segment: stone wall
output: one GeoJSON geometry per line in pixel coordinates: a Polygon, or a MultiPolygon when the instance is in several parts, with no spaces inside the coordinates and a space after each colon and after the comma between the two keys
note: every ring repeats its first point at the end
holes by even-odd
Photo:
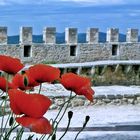
{"type": "Polygon", "coordinates": [[[136,29],[128,29],[128,31],[126,35],[126,42],[119,42],[119,30],[114,28],[108,29],[107,34],[107,39],[105,43],[103,43],[99,42],[99,29],[95,28],[89,28],[87,32],[87,42],[85,43],[78,43],[77,38],[77,32],[78,32],[76,28],[66,28],[65,35],[65,44],[56,44],[56,30],[54,27],[50,27],[44,28],[43,33],[43,39],[44,43],[33,43],[32,40],[32,27],[21,27],[20,30],[20,44],[14,44],[16,45],[8,44],[7,43],[7,28],[5,27],[0,27],[0,54],[4,54],[9,55],[20,58],[23,62],[27,64],[42,63],[60,63],[87,62],[101,60],[140,60],[140,42],[138,42],[138,30],[136,29]]]}
{"type": "MultiPolygon", "coordinates": [[[[94,100],[94,102],[92,103],[88,101],[88,100],[84,98],[86,97],[76,97],[73,99],[72,100],[69,106],[70,107],[84,106],[97,105],[95,106],[102,105],[124,105],[131,104],[133,105],[140,104],[140,93],[136,93],[138,94],[123,94],[125,95],[120,94],[114,95],[115,94],[105,95],[95,95],[94,100]]],[[[66,101],[68,100],[68,97],[65,96],[61,97],[63,96],[58,96],[56,97],[51,97],[53,102],[51,108],[49,109],[56,109],[60,108],[60,104],[61,105],[66,101]]]]}
{"type": "Polygon", "coordinates": [[[86,62],[104,60],[140,60],[140,43],[119,43],[117,44],[118,48],[118,54],[114,55],[112,55],[112,44],[108,43],[88,44],[82,44],[78,43],[76,46],[77,52],[76,56],[70,56],[70,46],[66,44],[56,44],[52,45],[42,44],[32,44],[30,49],[31,53],[29,57],[24,57],[24,45],[0,45],[0,54],[4,54],[20,58],[24,63],[32,64],[39,63],[51,63],[49,62],[56,63],[71,63],[75,62],[77,63],[82,62],[86,62]]]}
{"type": "MultiPolygon", "coordinates": [[[[136,93],[138,94],[123,94],[125,95],[120,94],[114,95],[115,94],[105,95],[95,95],[94,100],[94,102],[92,103],[88,101],[85,97],[80,96],[76,97],[70,101],[69,107],[87,106],[92,106],[92,105],[96,106],[107,105],[129,105],[127,104],[136,105],[140,105],[140,93],[136,93]]],[[[50,110],[59,109],[62,104],[69,99],[68,98],[67,96],[57,96],[55,97],[51,96],[49,98],[52,100],[52,104],[50,108],[50,110]]],[[[6,113],[10,112],[10,109],[9,102],[8,100],[6,107],[6,113]]],[[[4,107],[0,108],[3,109],[3,108],[4,107]]],[[[1,113],[1,109],[0,111],[1,113]]]]}

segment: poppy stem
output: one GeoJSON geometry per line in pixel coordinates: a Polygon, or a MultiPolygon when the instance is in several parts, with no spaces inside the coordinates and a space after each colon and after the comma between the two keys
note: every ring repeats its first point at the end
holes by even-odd
{"type": "Polygon", "coordinates": [[[65,131],[61,137],[58,139],[60,140],[64,137],[68,130],[70,125],[73,114],[72,110],[71,112],[70,110],[68,113],[68,123],[67,127],[65,131]]]}
{"type": "MultiPolygon", "coordinates": [[[[3,135],[3,131],[4,119],[6,111],[5,113],[5,111],[7,100],[7,98],[4,98],[2,104],[1,103],[1,107],[4,102],[4,104],[2,114],[1,128],[1,135],[3,135]]],[[[8,94],[8,83],[9,75],[10,74],[6,73],[6,97],[8,94]]]]}
{"type": "Polygon", "coordinates": [[[82,131],[83,131],[87,124],[90,118],[89,116],[86,116],[85,121],[82,128],[80,129],[76,136],[74,140],[77,140],[77,138],[82,131]]]}
{"type": "Polygon", "coordinates": [[[0,97],[4,94],[4,90],[0,95],[0,97]]]}
{"type": "Polygon", "coordinates": [[[42,82],[39,87],[39,92],[38,93],[40,94],[42,86],[42,82]]]}
{"type": "MultiPolygon", "coordinates": [[[[71,100],[72,95],[72,91],[71,90],[70,96],[67,102],[64,102],[68,104],[66,106],[64,110],[64,111],[59,120],[57,123],[57,124],[54,129],[54,133],[52,134],[56,134],[56,129],[57,131],[58,126],[65,114],[71,100]]],[[[64,105],[65,105],[65,104],[64,103],[64,105]]]]}
{"type": "Polygon", "coordinates": [[[60,109],[52,124],[53,127],[55,123],[57,122],[57,123],[55,127],[54,128],[54,132],[53,130],[52,134],[49,135],[47,139],[48,140],[49,140],[49,138],[55,134],[56,134],[56,132],[58,125],[62,119],[68,107],[70,100],[71,100],[76,97],[76,95],[72,97],[72,91],[71,91],[69,99],[62,104],[61,105],[60,109]],[[64,107],[66,103],[68,103],[61,117],[58,122],[55,120],[57,120],[59,116],[62,111],[62,110],[64,107]]]}

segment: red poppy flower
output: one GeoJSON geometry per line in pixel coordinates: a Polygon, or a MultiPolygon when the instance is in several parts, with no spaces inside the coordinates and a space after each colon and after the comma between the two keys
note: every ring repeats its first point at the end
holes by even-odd
{"type": "Polygon", "coordinates": [[[51,100],[47,97],[43,95],[37,94],[26,94],[25,92],[18,90],[14,89],[10,89],[8,92],[10,100],[10,106],[14,113],[18,115],[24,114],[31,117],[38,118],[42,117],[46,112],[47,111],[51,104],[51,100]]]}
{"type": "Polygon", "coordinates": [[[2,55],[0,55],[0,70],[1,70],[10,74],[15,74],[23,68],[24,66],[20,61],[19,59],[8,56],[2,55]]]}
{"type": "Polygon", "coordinates": [[[42,134],[51,134],[52,132],[52,126],[51,126],[49,121],[45,118],[44,117],[40,118],[34,118],[26,116],[22,116],[24,117],[17,117],[16,120],[18,123],[27,128],[28,128],[33,132],[34,132],[42,134]]]}
{"type": "Polygon", "coordinates": [[[29,68],[29,71],[28,69],[27,74],[31,75],[29,76],[31,77],[36,81],[39,83],[48,82],[53,82],[55,80],[59,79],[60,74],[60,70],[59,69],[48,65],[42,64],[39,64],[35,65],[29,68]]]}
{"type": "Polygon", "coordinates": [[[93,96],[94,92],[91,87],[91,82],[89,78],[84,77],[77,75],[73,73],[65,73],[67,74],[63,74],[60,81],[61,81],[62,85],[68,90],[74,91],[77,95],[84,95],[88,100],[93,101],[93,96]]]}
{"type": "Polygon", "coordinates": [[[5,92],[6,92],[6,86],[8,86],[8,90],[9,89],[13,88],[12,84],[8,82],[7,84],[7,80],[3,77],[0,77],[0,89],[5,92]]]}
{"type": "Polygon", "coordinates": [[[39,83],[36,83],[38,82],[31,80],[33,79],[26,74],[24,74],[22,75],[17,73],[14,77],[13,76],[12,82],[14,86],[14,88],[18,88],[22,90],[32,89],[34,87],[39,85],[39,83]]]}

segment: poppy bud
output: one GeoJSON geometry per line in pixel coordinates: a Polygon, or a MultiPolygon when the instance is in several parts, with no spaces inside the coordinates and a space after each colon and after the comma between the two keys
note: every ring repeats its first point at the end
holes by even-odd
{"type": "Polygon", "coordinates": [[[68,115],[69,120],[72,118],[73,114],[73,113],[74,112],[70,111],[69,110],[68,115]]]}
{"type": "Polygon", "coordinates": [[[28,85],[28,80],[27,76],[24,76],[24,86],[27,87],[28,85]]]}
{"type": "Polygon", "coordinates": [[[85,123],[83,124],[83,128],[86,126],[90,118],[90,116],[86,116],[85,119],[85,123]]]}
{"type": "Polygon", "coordinates": [[[9,121],[9,126],[12,126],[14,122],[14,118],[12,116],[9,121]]]}

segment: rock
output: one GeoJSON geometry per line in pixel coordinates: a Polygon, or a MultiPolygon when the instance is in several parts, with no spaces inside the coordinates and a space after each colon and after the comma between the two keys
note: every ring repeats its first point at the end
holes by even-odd
{"type": "Polygon", "coordinates": [[[59,107],[55,105],[57,104],[53,104],[50,106],[50,110],[57,109],[59,107]]]}
{"type": "Polygon", "coordinates": [[[123,97],[123,95],[119,94],[117,94],[116,97],[118,99],[122,99],[123,97]]]}
{"type": "Polygon", "coordinates": [[[111,102],[111,100],[107,98],[108,99],[103,99],[103,101],[107,104],[111,102]]]}
{"type": "Polygon", "coordinates": [[[131,98],[129,99],[134,98],[135,98],[135,95],[133,94],[124,94],[124,98],[131,98]]]}
{"type": "Polygon", "coordinates": [[[59,106],[60,105],[64,103],[65,101],[65,99],[63,98],[58,98],[56,99],[55,100],[55,104],[59,106]]]}
{"type": "Polygon", "coordinates": [[[116,95],[107,95],[107,98],[112,100],[117,98],[114,96],[116,95]]]}
{"type": "Polygon", "coordinates": [[[75,99],[71,101],[72,105],[72,107],[81,106],[83,106],[85,102],[83,99],[78,98],[76,99],[75,99]]]}
{"type": "Polygon", "coordinates": [[[105,99],[107,97],[104,95],[97,95],[93,98],[98,99],[105,99]]]}

